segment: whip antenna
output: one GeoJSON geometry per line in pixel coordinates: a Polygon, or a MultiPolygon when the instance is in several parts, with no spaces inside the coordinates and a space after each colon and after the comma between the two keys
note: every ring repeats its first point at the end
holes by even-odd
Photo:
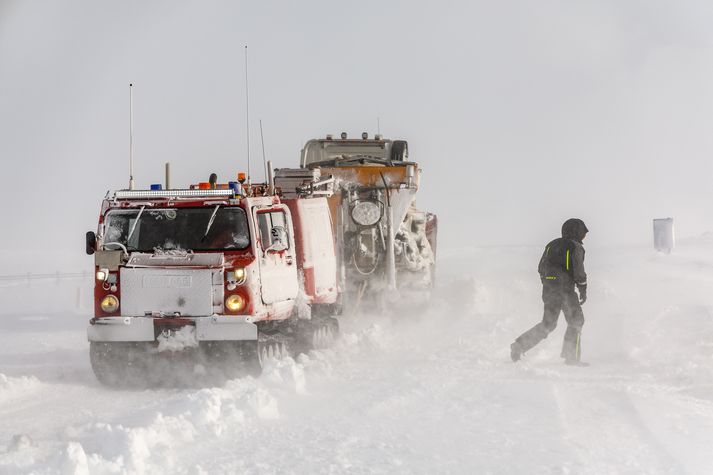
{"type": "Polygon", "coordinates": [[[130,169],[129,190],[134,190],[133,161],[133,84],[131,83],[129,84],[130,100],[130,132],[130,151],[130,169]]]}
{"type": "Polygon", "coordinates": [[[264,141],[262,122],[260,118],[259,124],[260,122],[260,133],[262,149],[263,165],[264,165],[265,179],[267,183],[268,177],[268,169],[265,152],[264,141]]]}
{"type": "Polygon", "coordinates": [[[249,46],[245,45],[245,78],[246,100],[246,129],[247,151],[247,182],[249,186],[251,182],[250,159],[250,138],[249,115],[249,97],[248,74],[248,47],[249,46]]]}

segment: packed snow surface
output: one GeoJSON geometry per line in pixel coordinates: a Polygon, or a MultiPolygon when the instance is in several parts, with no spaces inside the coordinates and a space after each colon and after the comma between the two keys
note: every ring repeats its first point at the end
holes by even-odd
{"type": "MultiPolygon", "coordinates": [[[[341,318],[342,337],[333,348],[269,364],[261,376],[232,379],[220,387],[119,390],[102,387],[91,373],[84,327],[90,315],[91,279],[0,281],[0,473],[25,474],[400,473],[592,474],[613,473],[713,473],[713,238],[684,243],[670,256],[643,249],[588,249],[589,300],[584,307],[583,358],[593,364],[588,368],[565,367],[558,356],[565,323],[516,365],[509,360],[509,343],[541,318],[540,286],[536,271],[540,248],[475,248],[440,251],[438,289],[427,308],[399,308],[386,315],[371,313],[341,318]]],[[[164,343],[192,345],[189,334],[185,340],[164,343]]],[[[89,258],[71,270],[92,266],[89,258]]]]}

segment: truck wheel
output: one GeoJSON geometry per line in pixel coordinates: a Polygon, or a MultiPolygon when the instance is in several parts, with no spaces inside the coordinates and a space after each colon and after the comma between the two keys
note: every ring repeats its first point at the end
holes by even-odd
{"type": "Polygon", "coordinates": [[[286,358],[290,356],[286,343],[278,341],[266,340],[264,341],[259,341],[258,346],[259,351],[258,356],[261,368],[270,360],[278,360],[286,358]]]}
{"type": "Polygon", "coordinates": [[[106,386],[117,387],[140,387],[146,385],[145,373],[142,359],[144,355],[143,349],[133,343],[113,342],[90,342],[90,360],[93,372],[99,381],[106,386]]]}
{"type": "Polygon", "coordinates": [[[340,296],[337,302],[329,304],[313,304],[311,308],[312,310],[312,317],[329,317],[343,314],[343,299],[340,294],[340,296]]]}
{"type": "Polygon", "coordinates": [[[325,349],[331,347],[338,336],[339,332],[339,327],[338,320],[334,318],[329,317],[321,319],[314,324],[312,328],[312,348],[317,349],[325,349]]]}
{"type": "Polygon", "coordinates": [[[201,343],[201,349],[205,359],[208,372],[214,374],[217,378],[234,379],[245,375],[259,376],[261,369],[258,358],[257,341],[211,341],[201,343]]]}

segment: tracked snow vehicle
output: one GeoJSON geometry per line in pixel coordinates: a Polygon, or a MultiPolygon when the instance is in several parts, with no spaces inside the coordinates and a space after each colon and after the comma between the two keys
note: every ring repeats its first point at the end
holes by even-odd
{"type": "MultiPolygon", "coordinates": [[[[321,174],[335,178],[334,194],[328,198],[337,245],[338,264],[340,269],[340,284],[351,307],[358,307],[366,295],[393,296],[408,290],[415,290],[423,296],[435,283],[435,265],[437,233],[437,218],[435,214],[419,210],[415,203],[420,181],[421,171],[417,163],[408,160],[408,145],[406,141],[385,139],[379,135],[369,138],[367,133],[363,133],[360,139],[349,139],[345,132],[337,139],[330,135],[323,139],[309,140],[302,149],[300,165],[303,169],[318,170],[321,174]]],[[[277,186],[286,186],[278,177],[277,186]]]]}
{"type": "Polygon", "coordinates": [[[158,184],[150,190],[122,190],[107,195],[102,204],[97,232],[87,232],[86,252],[95,256],[95,313],[87,328],[93,372],[102,383],[116,385],[171,382],[174,363],[185,357],[208,373],[215,371],[230,376],[259,369],[264,360],[327,345],[338,331],[338,321],[329,315],[338,299],[337,267],[334,239],[326,192],[280,199],[268,185],[254,186],[232,183],[225,185],[204,183],[187,189],[162,190],[158,184]]]}

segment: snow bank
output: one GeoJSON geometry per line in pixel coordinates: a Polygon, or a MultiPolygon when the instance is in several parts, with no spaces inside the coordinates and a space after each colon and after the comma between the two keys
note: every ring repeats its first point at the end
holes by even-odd
{"type": "Polygon", "coordinates": [[[130,425],[123,423],[95,422],[67,428],[63,435],[67,445],[59,454],[49,460],[50,465],[61,466],[64,473],[90,473],[95,474],[136,473],[141,474],[174,473],[185,464],[185,455],[191,452],[191,445],[218,444],[239,438],[253,419],[275,419],[279,417],[277,401],[260,382],[251,378],[228,381],[224,388],[210,388],[184,393],[157,393],[163,400],[158,412],[138,407],[137,421],[130,425]]]}
{"type": "MultiPolygon", "coordinates": [[[[268,361],[260,378],[256,379],[249,377],[227,381],[224,387],[216,387],[197,390],[157,391],[145,391],[147,396],[155,395],[162,403],[137,407],[131,423],[95,421],[63,428],[57,449],[50,448],[58,442],[44,441],[39,448],[28,435],[17,435],[8,447],[5,456],[0,455],[0,469],[20,473],[112,474],[122,473],[153,474],[184,472],[188,466],[195,473],[202,473],[200,464],[191,462],[191,446],[226,445],[232,440],[246,437],[262,421],[277,421],[281,418],[280,401],[308,395],[307,382],[309,374],[318,377],[328,376],[339,359],[347,358],[346,354],[354,355],[365,349],[381,348],[384,338],[382,329],[375,324],[357,333],[345,333],[337,348],[298,355],[297,360],[290,358],[268,361]]],[[[0,399],[35,391],[40,382],[32,377],[10,378],[0,374],[0,399]]],[[[103,397],[113,398],[112,391],[103,391],[103,397]]],[[[184,338],[178,338],[175,344],[181,343],[184,338]]]]}

